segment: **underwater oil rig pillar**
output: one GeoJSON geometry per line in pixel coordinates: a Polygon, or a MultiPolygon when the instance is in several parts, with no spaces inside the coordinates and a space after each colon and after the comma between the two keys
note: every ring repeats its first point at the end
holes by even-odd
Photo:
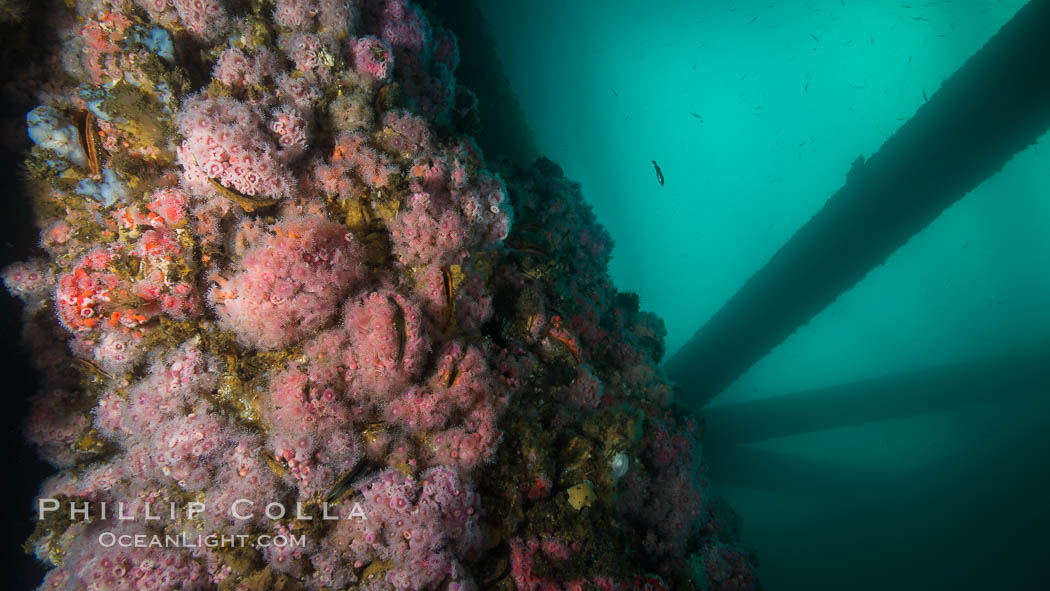
{"type": "Polygon", "coordinates": [[[858,159],[843,186],[664,366],[667,376],[679,384],[683,403],[698,410],[800,327],[804,325],[956,201],[996,172],[1016,153],[1032,144],[1050,127],[1050,0],[1032,0],[950,78],[866,163],[858,159]]]}
{"type": "Polygon", "coordinates": [[[489,157],[504,157],[522,164],[528,164],[541,156],[512,85],[504,70],[494,39],[487,25],[478,0],[460,0],[456,2],[421,0],[423,4],[437,17],[441,25],[450,29],[456,36],[460,51],[461,62],[456,71],[457,81],[475,93],[479,99],[480,130],[475,134],[479,144],[489,157]]]}

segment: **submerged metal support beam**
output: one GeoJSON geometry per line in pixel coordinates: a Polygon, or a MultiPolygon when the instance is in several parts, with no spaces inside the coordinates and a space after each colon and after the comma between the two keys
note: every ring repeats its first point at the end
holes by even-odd
{"type": "Polygon", "coordinates": [[[526,166],[541,156],[511,83],[504,70],[492,35],[477,0],[422,0],[422,4],[432,11],[441,24],[456,35],[460,52],[461,62],[455,73],[458,82],[473,91],[478,97],[481,128],[475,136],[487,157],[504,157],[526,166]]]}
{"type": "Polygon", "coordinates": [[[793,453],[742,445],[712,450],[705,446],[704,451],[705,461],[708,466],[708,475],[718,486],[757,490],[772,494],[787,495],[810,495],[816,497],[854,498],[862,494],[870,495],[877,491],[887,492],[900,486],[895,474],[870,466],[861,465],[846,458],[832,460],[815,458],[793,453]]]}
{"type": "Polygon", "coordinates": [[[704,437],[705,449],[720,449],[731,445],[751,443],[776,438],[952,410],[979,404],[1003,404],[1011,400],[1037,396],[1050,396],[1050,349],[944,366],[734,404],[708,406],[702,413],[705,420],[704,437]]]}
{"type": "Polygon", "coordinates": [[[1050,127],[1050,0],[1032,0],[950,78],[865,164],[856,164],[843,187],[719,310],[665,366],[666,375],[681,386],[683,402],[698,409],[857,282],[956,201],[994,174],[1015,154],[1030,145],[1050,127]]]}

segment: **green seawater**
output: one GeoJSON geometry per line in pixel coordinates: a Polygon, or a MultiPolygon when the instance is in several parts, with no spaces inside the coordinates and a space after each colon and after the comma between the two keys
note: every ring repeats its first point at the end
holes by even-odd
{"type": "MultiPolygon", "coordinates": [[[[1050,388],[1037,360],[1050,358],[1050,139],[1045,135],[945,212],[715,398],[706,410],[713,417],[738,416],[743,404],[803,393],[763,423],[745,422],[704,444],[713,481],[743,517],[743,540],[759,549],[761,579],[770,590],[1043,589],[1048,551],[1050,388]],[[852,383],[875,379],[860,398],[852,383]],[[844,409],[825,410],[840,395],[844,409]]],[[[616,242],[611,269],[619,288],[639,292],[643,306],[666,319],[668,354],[680,348],[842,185],[854,159],[872,154],[1026,3],[1016,0],[868,2],[850,0],[766,1],[482,0],[485,16],[539,148],[577,181],[616,242]],[[652,160],[662,169],[666,184],[658,184],[652,160]]]]}

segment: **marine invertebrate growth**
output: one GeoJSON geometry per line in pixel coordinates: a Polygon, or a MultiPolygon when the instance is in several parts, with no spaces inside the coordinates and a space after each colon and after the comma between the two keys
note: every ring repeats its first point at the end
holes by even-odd
{"type": "Polygon", "coordinates": [[[38,92],[39,105],[26,117],[32,147],[27,162],[45,255],[5,269],[4,284],[26,302],[24,340],[42,374],[26,433],[58,471],[40,490],[41,518],[30,545],[51,567],[43,589],[567,589],[754,589],[752,565],[704,481],[695,420],[674,405],[671,386],[659,373],[663,323],[614,288],[605,270],[612,244],[573,184],[549,161],[496,170],[450,117],[459,54],[453,35],[430,24],[422,9],[404,0],[225,2],[218,0],[83,0],[56,3],[64,74],[38,92]],[[99,544],[117,538],[150,540],[143,548],[99,544]],[[131,513],[130,520],[108,520],[113,510],[131,513]]]}
{"type": "Polygon", "coordinates": [[[213,278],[217,285],[209,291],[209,302],[214,306],[220,326],[234,332],[240,341],[250,346],[270,349],[289,345],[324,326],[334,317],[340,304],[347,294],[359,287],[365,275],[363,249],[356,238],[343,226],[319,217],[285,218],[267,229],[250,248],[244,251],[228,279],[216,274],[213,278]]]}

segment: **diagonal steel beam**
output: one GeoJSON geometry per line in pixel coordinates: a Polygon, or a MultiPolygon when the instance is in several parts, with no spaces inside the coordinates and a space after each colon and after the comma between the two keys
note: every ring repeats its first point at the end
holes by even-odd
{"type": "Polygon", "coordinates": [[[701,413],[705,420],[704,439],[706,450],[788,436],[956,409],[977,404],[1002,404],[1011,399],[1050,395],[1050,351],[1033,351],[1002,357],[961,363],[740,403],[707,407],[701,413]]]}
{"type": "Polygon", "coordinates": [[[719,310],[665,366],[666,375],[680,385],[683,402],[697,410],[858,281],[965,194],[999,171],[1012,156],[1035,142],[1050,126],[1050,0],[1032,0],[950,78],[867,162],[855,166],[843,187],[719,310]]]}
{"type": "Polygon", "coordinates": [[[438,22],[456,35],[462,61],[456,71],[456,81],[477,94],[481,128],[474,136],[488,157],[504,157],[521,164],[528,164],[541,156],[512,84],[505,72],[496,47],[496,42],[489,29],[478,0],[459,0],[454,2],[435,0],[420,0],[422,4],[436,17],[438,22]]]}

